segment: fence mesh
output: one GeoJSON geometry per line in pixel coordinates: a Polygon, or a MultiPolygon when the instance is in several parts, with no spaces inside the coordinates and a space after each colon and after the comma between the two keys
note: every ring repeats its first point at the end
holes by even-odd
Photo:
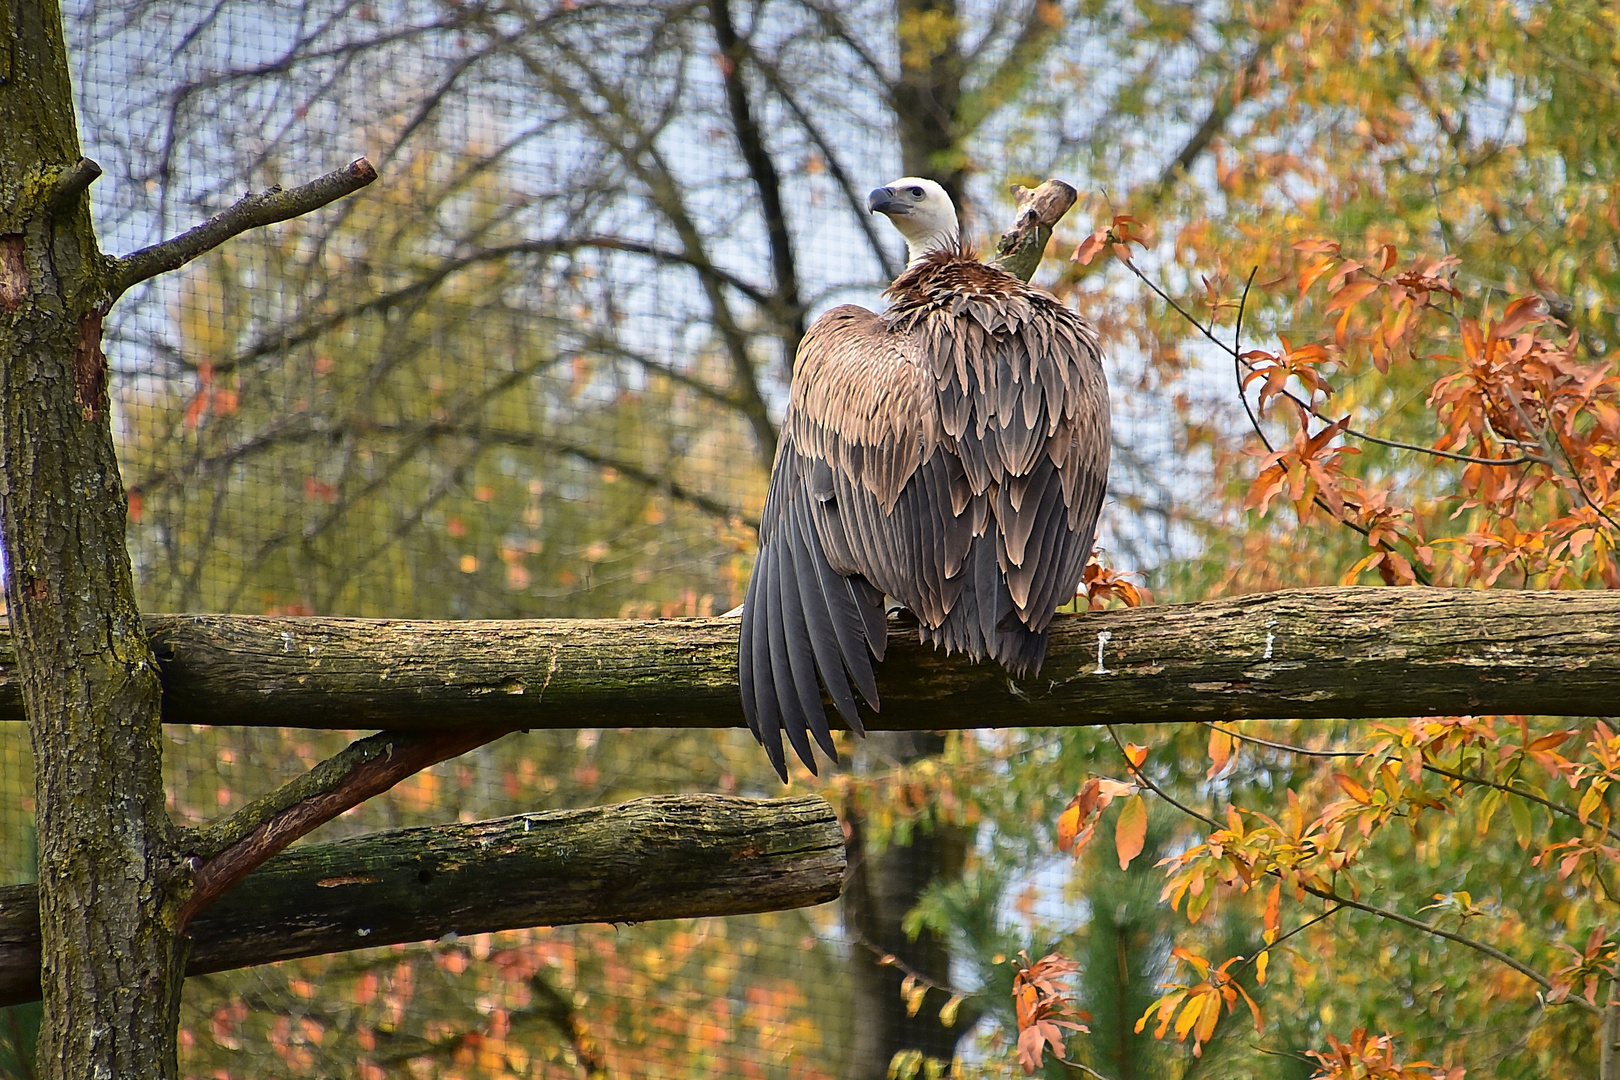
{"type": "MultiPolygon", "coordinates": [[[[107,170],[91,196],[103,248],[121,254],[182,231],[251,190],[299,183],[366,154],[383,180],[318,214],[246,235],[124,297],[107,323],[116,431],[130,503],[129,544],[143,610],[437,618],[708,616],[741,603],[799,316],[850,299],[875,307],[901,247],[864,215],[864,191],[901,171],[893,123],[859,52],[813,3],[755,6],[747,18],[755,114],[790,213],[785,247],[762,210],[712,31],[684,6],[92,0],[66,10],[84,150],[107,170]]],[[[884,950],[831,906],[773,915],[534,930],[352,952],[194,978],[186,986],[180,1055],[187,1076],[634,1077],[885,1075],[890,1061],[865,1061],[851,971],[884,950]]],[[[306,839],[687,791],[772,795],[782,790],[746,732],[589,731],[517,734],[416,776],[306,839]]],[[[1001,855],[1008,940],[1034,940],[1041,926],[1085,922],[1064,870],[1017,855],[971,820],[930,823],[881,812],[867,820],[873,866],[900,851],[893,927],[938,869],[1001,855]]],[[[189,826],[232,811],[344,746],[345,733],[217,727],[169,727],[165,767],[173,816],[189,826]]],[[[0,722],[0,885],[32,879],[32,769],[24,724],[0,722]]],[[[1173,523],[1124,476],[1114,490],[1139,513],[1118,516],[1103,539],[1140,567],[1175,547],[1173,523]]],[[[1057,109],[1040,125],[988,131],[993,152],[1049,172],[1083,168],[1057,109]]],[[[1168,440],[1142,385],[1119,402],[1120,441],[1145,461],[1168,440]]],[[[999,171],[968,181],[980,235],[1005,218],[999,171]]],[[[886,745],[854,766],[905,783],[916,754],[886,745]]],[[[983,1042],[1006,1034],[988,1020],[955,1047],[990,1072],[1010,1067],[983,1042]]],[[[935,765],[983,761],[985,739],[942,742],[935,765]]],[[[847,26],[887,28],[893,11],[871,3],[841,11],[847,26]]],[[[1059,752],[1034,732],[1004,761],[1059,752]]],[[[939,972],[941,983],[980,978],[960,956],[939,972]]]]}

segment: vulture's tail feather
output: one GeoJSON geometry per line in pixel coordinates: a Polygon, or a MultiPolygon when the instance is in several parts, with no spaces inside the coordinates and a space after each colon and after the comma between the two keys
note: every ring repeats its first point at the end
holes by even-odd
{"type": "Polygon", "coordinates": [[[962,569],[964,579],[961,589],[950,611],[939,626],[931,628],[924,624],[918,629],[923,643],[945,648],[947,652],[961,652],[976,661],[995,654],[994,643],[997,631],[998,596],[1006,591],[999,572],[996,541],[993,536],[987,534],[972,538],[962,569]]]}
{"type": "MultiPolygon", "coordinates": [[[[772,678],[774,683],[777,705],[781,713],[782,728],[801,759],[812,758],[807,763],[814,774],[813,757],[806,732],[807,721],[802,711],[798,690],[795,685],[792,656],[790,651],[783,598],[782,573],[791,573],[781,558],[782,553],[773,545],[770,573],[761,585],[770,606],[768,631],[772,678]]],[[[781,774],[786,779],[784,764],[781,774]]]]}
{"type": "MultiPolygon", "coordinates": [[[[803,591],[810,583],[804,579],[804,568],[800,558],[803,540],[793,515],[788,515],[780,540],[784,548],[779,585],[784,629],[792,677],[804,726],[787,725],[795,749],[814,775],[816,769],[805,732],[805,725],[830,758],[836,760],[817,676],[818,659],[816,653],[818,636],[811,624],[811,611],[817,605],[805,606],[803,591]]],[[[833,670],[823,669],[823,675],[830,684],[833,680],[832,672],[842,675],[841,666],[835,660],[833,670]]]]}
{"type": "Polygon", "coordinates": [[[968,650],[976,659],[992,650],[998,616],[998,601],[1000,593],[1005,591],[1001,579],[997,549],[998,541],[993,531],[989,530],[976,538],[969,559],[973,580],[971,588],[975,598],[975,612],[978,618],[976,647],[968,650]]]}
{"type": "Polygon", "coordinates": [[[762,741],[758,718],[758,708],[755,695],[755,666],[753,649],[755,636],[753,622],[757,609],[756,600],[760,575],[756,572],[751,576],[746,593],[740,621],[739,660],[739,682],[743,709],[749,729],[757,741],[762,741]]]}
{"type": "MultiPolygon", "coordinates": [[[[846,578],[847,586],[864,625],[864,631],[869,651],[875,660],[882,661],[886,650],[887,636],[887,620],[883,593],[863,577],[857,575],[846,578]]],[[[876,699],[870,699],[875,709],[877,705],[876,699]]]]}
{"type": "Polygon", "coordinates": [[[882,593],[859,576],[844,577],[831,568],[804,499],[788,499],[769,540],[761,544],[744,605],[739,653],[739,679],[749,728],[764,747],[776,772],[787,781],[783,736],[813,775],[818,771],[811,739],[836,763],[838,758],[821,692],[822,685],[851,730],[865,734],[854,693],[855,688],[875,711],[879,703],[873,663],[886,649],[887,630],[882,593]]]}
{"type": "Polygon", "coordinates": [[[1044,630],[1038,632],[1028,629],[1014,620],[1014,629],[998,633],[994,655],[997,661],[1014,677],[1024,677],[1036,675],[1043,663],[1048,643],[1049,632],[1044,630]]]}
{"type": "MultiPolygon", "coordinates": [[[[846,662],[864,696],[871,687],[870,701],[875,700],[876,690],[867,651],[859,632],[859,616],[850,602],[847,589],[827,564],[817,545],[817,538],[803,500],[793,504],[793,552],[802,608],[805,613],[817,668],[836,707],[852,730],[863,730],[846,672],[846,662]],[[860,664],[865,666],[865,680],[856,669],[860,664]],[[839,599],[843,599],[847,612],[838,610],[839,599]],[[828,576],[836,579],[829,588],[828,576]]],[[[838,760],[825,724],[812,729],[823,748],[834,761],[838,760]]]]}
{"type": "Polygon", "coordinates": [[[745,608],[743,619],[748,639],[742,647],[748,648],[752,663],[750,682],[754,685],[755,715],[753,729],[778,775],[786,782],[787,774],[780,734],[779,691],[774,670],[770,631],[774,623],[771,600],[772,565],[774,553],[773,545],[761,544],[755,567],[750,599],[745,608]]]}
{"type": "Polygon", "coordinates": [[[1023,623],[1000,569],[998,539],[987,533],[974,539],[964,571],[970,576],[956,604],[941,625],[935,628],[920,626],[922,643],[944,648],[949,652],[961,651],[976,661],[990,656],[1016,677],[1037,673],[1043,661],[1047,645],[1046,629],[1033,630],[1023,623]]]}

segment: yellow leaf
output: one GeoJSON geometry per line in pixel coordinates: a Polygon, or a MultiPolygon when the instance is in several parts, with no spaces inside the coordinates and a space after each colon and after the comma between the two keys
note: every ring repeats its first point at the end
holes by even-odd
{"type": "Polygon", "coordinates": [[[1072,801],[1060,815],[1057,824],[1057,841],[1059,849],[1066,852],[1072,848],[1080,826],[1080,812],[1077,799],[1072,801]]]}
{"type": "Polygon", "coordinates": [[[1145,804],[1140,795],[1134,795],[1123,805],[1115,828],[1116,848],[1122,870],[1127,869],[1131,861],[1140,854],[1144,845],[1147,822],[1145,804]]]}
{"type": "Polygon", "coordinates": [[[1206,778],[1213,779],[1224,774],[1232,760],[1233,740],[1232,736],[1219,727],[1211,725],[1208,745],[1208,749],[1211,765],[1206,774],[1206,778]]]}
{"type": "Polygon", "coordinates": [[[1339,786],[1353,799],[1361,805],[1369,805],[1372,800],[1370,792],[1358,782],[1345,773],[1338,773],[1335,778],[1339,786]]]}
{"type": "Polygon", "coordinates": [[[1604,787],[1595,782],[1588,787],[1578,806],[1578,817],[1582,824],[1586,824],[1591,814],[1601,806],[1605,792],[1604,787]]]}

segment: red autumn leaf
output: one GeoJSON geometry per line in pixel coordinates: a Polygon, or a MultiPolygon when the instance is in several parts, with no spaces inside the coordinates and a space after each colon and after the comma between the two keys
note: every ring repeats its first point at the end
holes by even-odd
{"type": "Polygon", "coordinates": [[[1080,244],[1076,248],[1071,259],[1081,265],[1089,265],[1107,242],[1107,231],[1098,231],[1089,236],[1080,244]]]}

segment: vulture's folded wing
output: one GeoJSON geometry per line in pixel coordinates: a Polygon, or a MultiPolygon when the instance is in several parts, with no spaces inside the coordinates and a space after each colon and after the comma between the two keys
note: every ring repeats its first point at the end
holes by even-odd
{"type": "MultiPolygon", "coordinates": [[[[884,593],[919,611],[945,611],[944,549],[952,513],[948,472],[939,460],[932,379],[906,351],[907,342],[870,311],[848,305],[830,310],[813,324],[802,342],[760,532],[760,547],[743,610],[739,665],[745,715],[779,772],[785,772],[781,732],[814,772],[810,737],[835,756],[820,691],[822,684],[850,729],[862,731],[854,690],[876,709],[879,700],[871,661],[882,658],[886,643],[884,593]],[[910,483],[925,460],[929,483],[910,483]]],[[[968,530],[962,525],[955,546],[958,570],[968,530]]]]}
{"type": "MultiPolygon", "coordinates": [[[[1057,607],[1072,598],[1088,561],[1103,497],[1110,451],[1110,425],[1106,383],[1097,340],[1089,325],[1050,296],[980,263],[960,262],[944,267],[918,295],[907,295],[896,282],[898,323],[917,336],[922,361],[937,381],[942,440],[960,462],[971,494],[988,498],[997,565],[1007,590],[998,599],[998,624],[1006,629],[1009,604],[1023,628],[1042,634],[1057,607]]],[[[1039,667],[1038,655],[1027,664],[1011,662],[988,640],[983,645],[1013,670],[1039,667]]]]}
{"type": "Polygon", "coordinates": [[[1050,296],[992,268],[948,252],[935,264],[907,271],[891,291],[897,302],[883,317],[852,305],[831,310],[809,329],[800,350],[760,534],[760,550],[743,610],[740,666],[743,699],[750,726],[785,776],[782,731],[813,772],[811,736],[832,756],[821,686],[853,730],[861,731],[853,690],[878,707],[872,661],[885,651],[884,594],[916,613],[924,640],[974,657],[993,656],[1016,675],[1039,670],[1054,609],[1074,596],[1092,547],[1110,453],[1107,393],[1097,342],[1089,326],[1050,296]]]}

